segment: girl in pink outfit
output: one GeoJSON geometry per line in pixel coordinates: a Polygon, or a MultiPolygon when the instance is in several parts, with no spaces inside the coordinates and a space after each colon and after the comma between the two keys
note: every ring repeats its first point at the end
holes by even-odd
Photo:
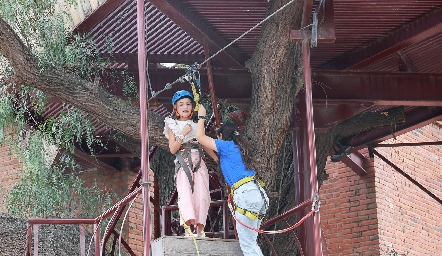
{"type": "MultiPolygon", "coordinates": [[[[164,133],[169,142],[169,148],[171,153],[176,155],[175,165],[176,177],[176,185],[178,193],[178,205],[180,213],[180,224],[192,225],[196,228],[198,237],[205,237],[204,228],[210,204],[209,177],[207,168],[203,159],[202,147],[195,139],[196,123],[192,121],[193,111],[195,104],[193,95],[187,91],[183,90],[175,93],[172,99],[172,104],[174,109],[173,118],[165,118],[165,124],[164,133]]],[[[213,150],[204,149],[217,163],[218,159],[213,150]]]]}

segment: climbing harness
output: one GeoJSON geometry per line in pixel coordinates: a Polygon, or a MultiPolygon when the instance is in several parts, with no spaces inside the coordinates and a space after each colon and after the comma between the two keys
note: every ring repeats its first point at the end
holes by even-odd
{"type": "MultiPolygon", "coordinates": [[[[259,187],[264,187],[264,182],[261,180],[257,179],[256,180],[254,176],[248,176],[236,182],[232,185],[228,201],[233,202],[235,210],[244,215],[252,220],[260,219],[264,219],[265,216],[255,212],[250,211],[246,209],[244,209],[236,205],[233,200],[234,191],[240,187],[241,186],[249,182],[255,182],[255,184],[259,187]]],[[[265,197],[261,189],[259,189],[260,193],[266,204],[266,208],[268,208],[267,200],[265,200],[265,197]]]]}
{"type": "Polygon", "coordinates": [[[203,152],[201,145],[198,142],[194,141],[192,142],[184,143],[181,147],[179,151],[175,154],[177,160],[178,160],[175,165],[175,174],[178,170],[178,169],[182,167],[189,181],[191,188],[193,194],[194,190],[194,183],[192,177],[192,173],[197,172],[200,166],[203,152]],[[198,162],[194,167],[191,157],[191,150],[193,149],[197,149],[199,153],[199,158],[198,162]],[[184,158],[186,158],[188,163],[188,165],[185,161],[184,158]]]}
{"type": "MultiPolygon", "coordinates": [[[[231,194],[233,194],[233,191],[237,189],[242,185],[251,181],[254,181],[255,179],[255,177],[253,176],[248,176],[238,181],[232,185],[231,190],[232,188],[231,194]]],[[[262,188],[265,185],[263,181],[258,179],[257,181],[258,181],[262,188]]]]}
{"type": "Polygon", "coordinates": [[[244,215],[252,220],[260,219],[264,219],[265,216],[254,212],[249,211],[246,209],[241,208],[235,205],[234,207],[235,211],[239,212],[239,213],[244,215]]]}

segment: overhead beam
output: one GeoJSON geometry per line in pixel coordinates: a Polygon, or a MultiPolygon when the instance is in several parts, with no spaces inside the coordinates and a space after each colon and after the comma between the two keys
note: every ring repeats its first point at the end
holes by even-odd
{"type": "Polygon", "coordinates": [[[366,175],[367,173],[368,172],[364,169],[364,165],[366,161],[366,158],[360,153],[356,151],[356,152],[350,154],[345,156],[341,161],[342,162],[352,169],[354,172],[360,176],[366,175]]]}
{"type": "MultiPolygon", "coordinates": [[[[201,62],[205,60],[204,54],[156,54],[148,53],[147,56],[149,63],[171,63],[188,64],[192,64],[196,62],[201,62]]],[[[102,57],[107,59],[112,58],[115,62],[120,63],[131,63],[137,64],[137,53],[119,53],[109,54],[105,53],[100,55],[102,57]]],[[[136,67],[136,65],[133,66],[136,67]]]]}
{"type": "Polygon", "coordinates": [[[320,68],[330,70],[360,69],[396,52],[408,46],[421,41],[442,32],[442,8],[441,8],[412,22],[406,24],[384,37],[374,41],[370,44],[336,58],[325,64],[320,68]]]}
{"type": "Polygon", "coordinates": [[[107,171],[119,171],[116,169],[112,166],[105,163],[99,160],[93,156],[88,155],[84,153],[77,149],[75,149],[74,155],[79,158],[94,166],[98,165],[100,167],[107,171]]]}
{"type": "MultiPolygon", "coordinates": [[[[397,106],[435,106],[442,107],[442,74],[400,73],[378,72],[329,71],[318,71],[312,72],[313,94],[314,104],[327,106],[340,105],[345,105],[353,107],[365,107],[374,105],[397,106]]],[[[221,99],[247,99],[251,97],[251,80],[250,73],[246,70],[235,70],[217,69],[213,71],[213,76],[217,97],[221,99]]],[[[153,90],[157,91],[163,89],[166,84],[172,82],[185,73],[185,69],[149,69],[149,74],[153,90]]],[[[202,87],[208,90],[208,82],[206,70],[200,70],[202,87]]],[[[158,98],[170,99],[173,93],[169,90],[160,94],[158,98]]],[[[187,84],[176,84],[173,89],[185,89],[190,86],[187,84]]],[[[340,106],[337,111],[345,111],[353,115],[353,114],[340,106]]]]}
{"type": "MultiPolygon", "coordinates": [[[[176,24],[184,30],[188,34],[202,45],[207,41],[208,46],[211,53],[216,52],[226,46],[229,42],[214,31],[214,29],[205,25],[207,22],[198,17],[197,13],[190,13],[181,0],[149,0],[155,7],[171,19],[176,24]]],[[[236,69],[245,67],[246,57],[241,54],[231,46],[223,51],[216,57],[228,67],[236,69]]]]}
{"type": "Polygon", "coordinates": [[[312,78],[314,86],[313,97],[317,102],[320,101],[330,104],[337,103],[343,103],[367,105],[410,106],[442,106],[442,74],[397,73],[369,72],[331,71],[329,72],[316,72],[312,74],[312,78]]]}
{"type": "Polygon", "coordinates": [[[301,26],[304,27],[310,24],[311,20],[311,15],[313,8],[313,0],[304,0],[303,10],[301,26]]]}

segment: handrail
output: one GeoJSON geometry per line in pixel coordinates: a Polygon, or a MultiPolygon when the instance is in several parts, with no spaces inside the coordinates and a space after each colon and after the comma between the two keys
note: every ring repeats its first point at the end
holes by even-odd
{"type": "Polygon", "coordinates": [[[295,213],[307,207],[312,205],[312,200],[310,199],[303,202],[291,209],[281,214],[276,216],[269,220],[261,224],[260,228],[263,228],[271,225],[282,219],[295,213]]]}
{"type": "Polygon", "coordinates": [[[95,254],[96,256],[100,255],[100,236],[99,227],[96,220],[91,218],[81,219],[69,218],[71,219],[49,218],[32,218],[28,220],[27,237],[26,241],[25,256],[31,256],[31,246],[32,234],[34,231],[34,255],[38,255],[38,226],[44,224],[61,224],[65,225],[72,224],[78,224],[80,227],[80,255],[83,256],[85,255],[85,249],[84,244],[85,236],[84,229],[83,225],[89,225],[93,224],[96,231],[94,239],[95,239],[95,254]]]}

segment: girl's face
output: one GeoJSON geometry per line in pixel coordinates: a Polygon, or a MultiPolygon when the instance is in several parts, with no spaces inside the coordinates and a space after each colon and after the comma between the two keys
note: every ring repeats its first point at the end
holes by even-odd
{"type": "Polygon", "coordinates": [[[191,99],[187,98],[182,98],[176,102],[176,110],[178,113],[180,117],[178,118],[181,120],[187,120],[191,119],[192,116],[193,106],[191,99]]]}

